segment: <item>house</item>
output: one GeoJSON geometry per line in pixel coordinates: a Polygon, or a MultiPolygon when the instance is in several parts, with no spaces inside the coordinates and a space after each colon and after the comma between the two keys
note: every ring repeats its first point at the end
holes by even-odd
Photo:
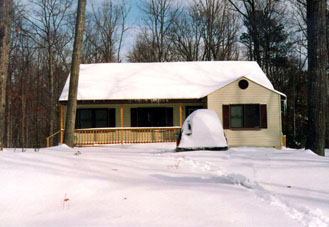
{"type": "MultiPolygon", "coordinates": [[[[282,93],[274,89],[271,83],[256,62],[240,61],[214,61],[210,62],[181,62],[159,63],[123,63],[81,64],[78,89],[78,103],[75,138],[76,145],[92,145],[97,144],[120,143],[163,142],[175,141],[175,135],[179,130],[185,118],[192,112],[197,109],[207,108],[215,111],[222,122],[229,146],[251,146],[282,147],[282,132],[281,105],[286,96],[282,93]]],[[[64,127],[64,117],[68,98],[69,82],[69,76],[59,99],[61,106],[61,127],[64,127]]]]}

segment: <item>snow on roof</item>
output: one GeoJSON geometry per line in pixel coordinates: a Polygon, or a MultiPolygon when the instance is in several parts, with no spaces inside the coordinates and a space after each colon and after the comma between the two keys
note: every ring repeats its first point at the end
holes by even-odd
{"type": "MultiPolygon", "coordinates": [[[[150,99],[154,100],[161,99],[197,99],[202,98],[243,76],[271,90],[276,92],[267,77],[256,62],[240,61],[212,61],[210,62],[179,62],[157,63],[112,63],[90,64],[81,64],[80,68],[78,94],[78,100],[127,100],[150,99]]],[[[68,101],[69,80],[69,76],[60,97],[60,101],[68,101]]]]}

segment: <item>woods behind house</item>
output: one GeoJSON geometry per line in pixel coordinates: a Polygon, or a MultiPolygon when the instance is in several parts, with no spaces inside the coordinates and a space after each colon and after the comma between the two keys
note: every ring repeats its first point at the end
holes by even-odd
{"type": "MultiPolygon", "coordinates": [[[[138,0],[138,6],[141,13],[132,15],[132,8],[127,1],[102,0],[100,1],[88,1],[81,55],[81,63],[120,62],[124,61],[137,62],[200,61],[225,60],[246,60],[257,61],[276,89],[281,91],[288,96],[287,110],[284,114],[283,132],[287,137],[288,147],[304,147],[306,142],[308,116],[307,87],[308,82],[307,71],[308,66],[307,49],[307,0],[274,1],[270,0],[200,0],[188,1],[166,0],[138,0]]],[[[70,70],[74,32],[76,8],[73,0],[29,0],[25,6],[19,1],[0,0],[2,9],[7,1],[13,3],[9,14],[10,28],[9,62],[6,80],[1,79],[5,110],[5,122],[0,124],[5,147],[45,147],[45,138],[59,130],[59,109],[58,98],[70,70]]],[[[2,12],[0,31],[1,40],[5,27],[2,12]]],[[[325,20],[329,21],[328,9],[325,20]]],[[[325,41],[329,47],[328,35],[325,41]]],[[[329,136],[327,132],[327,144],[329,136]]],[[[327,22],[327,32],[329,27],[327,22]]]]}

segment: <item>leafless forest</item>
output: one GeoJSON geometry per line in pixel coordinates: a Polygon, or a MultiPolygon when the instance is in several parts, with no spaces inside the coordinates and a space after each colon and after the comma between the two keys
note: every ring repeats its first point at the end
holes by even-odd
{"type": "MultiPolygon", "coordinates": [[[[82,63],[118,62],[128,61],[133,62],[202,61],[223,60],[248,60],[257,61],[272,82],[275,88],[288,96],[287,110],[284,114],[284,132],[287,136],[288,147],[304,147],[306,142],[308,114],[307,89],[308,79],[307,74],[308,64],[307,47],[308,43],[307,24],[307,9],[306,0],[192,0],[188,1],[170,0],[136,0],[139,9],[134,11],[131,1],[100,0],[98,1],[88,1],[86,15],[84,35],[81,56],[82,63]]],[[[1,129],[4,135],[4,147],[43,147],[49,135],[59,130],[59,108],[58,99],[70,70],[73,46],[76,6],[76,0],[29,0],[23,3],[19,1],[14,1],[10,11],[10,27],[9,66],[6,80],[2,80],[2,91],[5,91],[5,121],[1,129]]],[[[327,3],[326,18],[327,34],[329,27],[328,0],[327,3]]],[[[1,5],[10,0],[0,0],[1,5]]],[[[325,41],[329,47],[328,34],[325,41]]]]}

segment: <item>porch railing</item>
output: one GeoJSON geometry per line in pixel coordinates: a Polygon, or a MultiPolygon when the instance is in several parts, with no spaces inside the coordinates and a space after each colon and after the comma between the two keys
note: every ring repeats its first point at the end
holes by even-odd
{"type": "Polygon", "coordinates": [[[54,133],[48,137],[46,139],[46,143],[47,147],[50,147],[50,140],[52,139],[59,134],[60,134],[60,143],[62,144],[63,142],[64,130],[62,129],[54,133]]]}
{"type": "Polygon", "coordinates": [[[177,138],[176,135],[180,132],[180,127],[164,127],[140,128],[133,127],[129,128],[110,128],[88,129],[75,129],[75,146],[84,146],[102,144],[120,144],[143,143],[150,143],[171,142],[175,142],[177,138]]]}

